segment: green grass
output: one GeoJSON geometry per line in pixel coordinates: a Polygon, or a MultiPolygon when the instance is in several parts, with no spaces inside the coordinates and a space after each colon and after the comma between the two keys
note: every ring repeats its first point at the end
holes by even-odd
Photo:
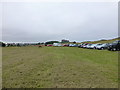
{"type": "Polygon", "coordinates": [[[46,47],[40,48],[36,47],[32,46],[34,47],[7,47],[3,48],[2,63],[3,72],[2,73],[2,78],[3,82],[2,83],[3,87],[8,88],[59,88],[114,88],[118,87],[118,53],[105,50],[95,50],[85,49],[74,47],[46,47]]]}

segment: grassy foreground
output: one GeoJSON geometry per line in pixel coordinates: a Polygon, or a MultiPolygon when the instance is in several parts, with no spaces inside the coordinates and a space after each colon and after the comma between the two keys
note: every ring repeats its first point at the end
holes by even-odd
{"type": "Polygon", "coordinates": [[[118,53],[116,52],[112,52],[105,50],[97,50],[83,49],[75,47],[45,47],[41,48],[35,47],[4,47],[2,53],[2,69],[3,67],[2,74],[3,88],[31,88],[82,88],[117,88],[118,86],[118,53]]]}

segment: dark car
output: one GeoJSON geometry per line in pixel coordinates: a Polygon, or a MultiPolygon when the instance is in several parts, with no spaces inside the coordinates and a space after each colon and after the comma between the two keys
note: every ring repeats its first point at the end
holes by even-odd
{"type": "Polygon", "coordinates": [[[2,47],[5,47],[7,45],[4,43],[2,43],[2,47]]]}
{"type": "Polygon", "coordinates": [[[113,51],[120,51],[120,40],[116,40],[118,41],[115,41],[108,46],[108,50],[113,51]]]}
{"type": "Polygon", "coordinates": [[[81,43],[83,44],[79,44],[78,47],[81,48],[83,48],[81,47],[85,44],[81,43]]]}

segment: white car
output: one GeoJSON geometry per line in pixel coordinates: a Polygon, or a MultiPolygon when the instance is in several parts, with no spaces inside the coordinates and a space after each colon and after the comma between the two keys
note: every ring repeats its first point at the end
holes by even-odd
{"type": "Polygon", "coordinates": [[[93,44],[90,44],[86,45],[86,48],[90,49],[92,45],[93,44]]]}
{"type": "Polygon", "coordinates": [[[75,44],[69,44],[69,47],[77,47],[79,45],[75,44]]]}
{"type": "Polygon", "coordinates": [[[96,50],[98,48],[103,44],[99,43],[101,44],[97,44],[95,47],[96,50]]]}
{"type": "Polygon", "coordinates": [[[105,43],[105,44],[98,45],[96,48],[100,50],[107,49],[108,45],[108,44],[105,43]]]}
{"type": "Polygon", "coordinates": [[[92,44],[90,47],[90,49],[96,49],[97,44],[92,44]]]}
{"type": "Polygon", "coordinates": [[[62,46],[62,44],[58,43],[53,43],[53,46],[62,46]]]}

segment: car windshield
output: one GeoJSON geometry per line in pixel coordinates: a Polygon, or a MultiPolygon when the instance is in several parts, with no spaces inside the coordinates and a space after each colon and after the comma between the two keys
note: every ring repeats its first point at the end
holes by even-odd
{"type": "Polygon", "coordinates": [[[97,44],[92,44],[92,46],[95,46],[97,44]]]}
{"type": "Polygon", "coordinates": [[[97,44],[97,46],[101,45],[103,44],[97,44]]]}
{"type": "Polygon", "coordinates": [[[105,45],[107,44],[103,44],[101,45],[105,45]]]}
{"type": "Polygon", "coordinates": [[[102,46],[107,46],[107,44],[102,44],[102,46]]]}
{"type": "Polygon", "coordinates": [[[89,44],[90,47],[92,44],[89,44]]]}
{"type": "Polygon", "coordinates": [[[118,41],[115,41],[112,43],[113,45],[118,44],[118,41]]]}

